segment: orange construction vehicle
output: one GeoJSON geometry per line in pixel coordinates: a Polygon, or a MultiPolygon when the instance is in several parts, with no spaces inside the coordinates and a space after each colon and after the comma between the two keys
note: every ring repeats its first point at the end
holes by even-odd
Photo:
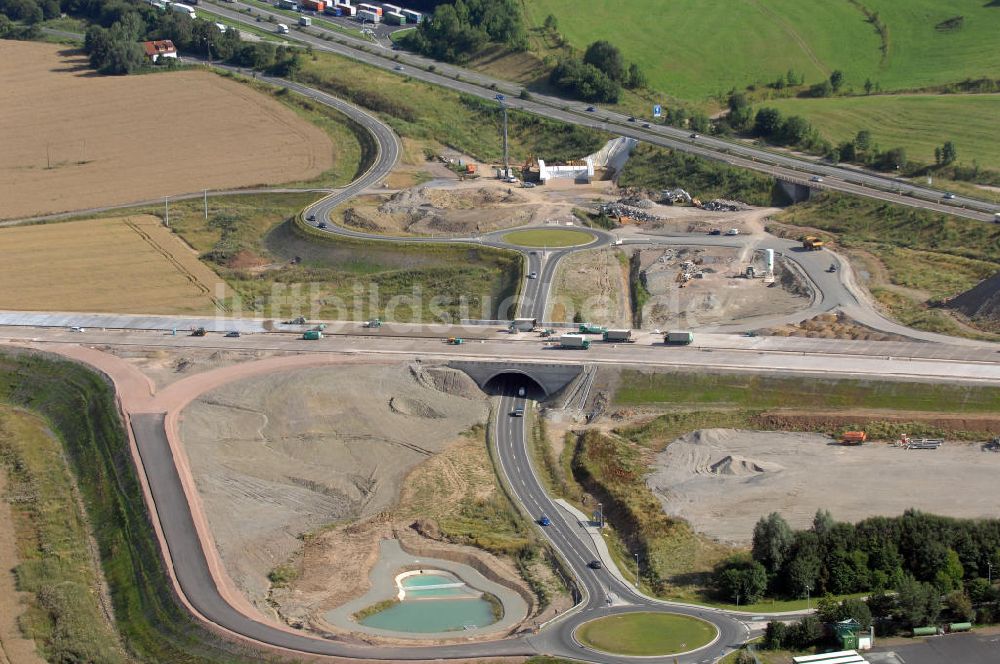
{"type": "Polygon", "coordinates": [[[867,441],[867,435],[865,431],[847,431],[842,434],[840,442],[844,445],[860,445],[867,441]]]}
{"type": "Polygon", "coordinates": [[[804,249],[811,250],[820,250],[824,247],[825,243],[822,239],[814,236],[807,236],[802,239],[802,245],[804,249]]]}

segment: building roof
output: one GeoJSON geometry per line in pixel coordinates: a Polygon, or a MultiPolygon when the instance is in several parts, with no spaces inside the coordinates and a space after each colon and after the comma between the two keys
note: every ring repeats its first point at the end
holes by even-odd
{"type": "Polygon", "coordinates": [[[146,54],[149,58],[155,55],[162,55],[172,53],[176,53],[176,48],[171,40],[156,40],[143,42],[143,46],[146,54]]]}

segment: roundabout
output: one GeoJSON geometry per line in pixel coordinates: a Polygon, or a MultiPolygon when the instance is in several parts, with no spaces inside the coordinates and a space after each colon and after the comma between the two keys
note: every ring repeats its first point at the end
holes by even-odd
{"type": "Polygon", "coordinates": [[[626,613],[598,618],[584,623],[577,628],[574,636],[583,646],[608,654],[635,657],[660,657],[680,654],[703,648],[716,640],[719,635],[718,629],[710,623],[699,618],[673,613],[643,611],[626,613]]]}
{"type": "Polygon", "coordinates": [[[533,248],[554,248],[575,247],[590,244],[596,242],[598,238],[590,232],[579,230],[557,229],[527,229],[508,232],[501,236],[504,242],[511,245],[533,248]]]}

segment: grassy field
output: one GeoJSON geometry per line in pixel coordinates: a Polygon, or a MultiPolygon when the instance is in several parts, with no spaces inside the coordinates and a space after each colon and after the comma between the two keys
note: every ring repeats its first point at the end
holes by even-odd
{"type": "Polygon", "coordinates": [[[648,373],[629,370],[622,373],[621,386],[615,394],[615,403],[628,406],[660,404],[699,406],[708,404],[739,408],[857,408],[914,411],[973,413],[993,413],[1000,402],[1000,388],[990,387],[974,388],[953,385],[849,380],[827,380],[733,374],[648,373]]]}
{"type": "Polygon", "coordinates": [[[11,218],[154,199],[170,194],[311,179],[329,170],[334,164],[334,147],[329,135],[272,99],[235,82],[204,71],[183,71],[153,76],[99,77],[79,75],[89,66],[82,52],[61,50],[57,45],[28,42],[5,42],[0,72],[0,88],[15,91],[5,102],[4,121],[0,128],[0,179],[6,183],[2,217],[11,218]],[[73,122],[66,122],[64,99],[83,99],[73,108],[73,122]],[[150,110],[148,99],[156,99],[155,113],[150,110]],[[189,115],[197,107],[197,118],[189,115]]]}
{"type": "MultiPolygon", "coordinates": [[[[97,664],[116,664],[128,661],[113,627],[102,614],[98,592],[101,582],[99,564],[89,546],[88,524],[80,506],[74,481],[67,468],[61,445],[48,429],[47,423],[37,415],[0,404],[0,465],[11,477],[5,497],[12,507],[15,527],[15,542],[20,563],[14,571],[19,590],[30,594],[29,606],[20,620],[21,631],[29,638],[34,639],[47,661],[85,661],[97,664]]],[[[5,651],[0,643],[0,656],[5,651]]]]}
{"type": "Polygon", "coordinates": [[[587,244],[593,241],[593,236],[586,232],[570,230],[525,230],[508,233],[503,236],[504,241],[515,245],[530,247],[567,247],[587,244]]]}
{"type": "MultiPolygon", "coordinates": [[[[386,71],[331,54],[318,52],[304,60],[299,80],[349,100],[378,114],[402,136],[431,151],[447,146],[483,161],[498,161],[502,156],[501,130],[502,118],[496,103],[461,94],[409,78],[403,73],[386,71]]],[[[611,136],[597,131],[548,120],[511,110],[509,117],[510,150],[511,160],[516,165],[531,155],[553,161],[579,158],[598,150],[611,136]]]]}
{"type": "Polygon", "coordinates": [[[835,68],[845,71],[846,85],[859,90],[868,77],[886,90],[907,89],[959,81],[966,78],[991,77],[1000,69],[1000,51],[983,47],[995,37],[996,9],[983,0],[952,0],[949,4],[924,0],[860,0],[856,3],[815,0],[757,0],[735,3],[705,3],[694,0],[679,0],[668,3],[646,0],[621,3],[614,0],[591,0],[583,4],[569,0],[542,0],[524,5],[529,25],[540,26],[550,12],[558,18],[560,32],[579,50],[596,39],[607,39],[619,47],[627,60],[640,63],[654,89],[676,98],[699,100],[752,84],[765,84],[792,69],[812,84],[826,78],[835,68]],[[861,5],[878,14],[887,31],[880,35],[862,12],[861,5]],[[955,16],[964,16],[961,27],[951,30],[936,29],[937,25],[955,16]]]}
{"type": "Polygon", "coordinates": [[[835,143],[853,139],[859,130],[869,130],[881,150],[899,146],[906,148],[908,158],[926,164],[934,164],[934,149],[949,140],[955,143],[958,153],[958,163],[966,165],[978,163],[980,167],[993,170],[1000,169],[1000,144],[993,138],[1000,129],[1000,94],[956,95],[880,95],[841,98],[807,99],[793,98],[767,101],[763,104],[780,110],[784,115],[802,115],[815,126],[823,137],[835,143]]]}
{"type": "Polygon", "coordinates": [[[630,656],[663,656],[697,649],[711,642],[717,634],[716,628],[706,621],[676,614],[638,612],[601,618],[584,623],[578,630],[576,636],[583,643],[599,651],[630,656]]]}
{"type": "Polygon", "coordinates": [[[0,308],[17,310],[203,314],[212,314],[225,305],[225,299],[231,292],[217,275],[197,259],[196,255],[164,227],[160,219],[147,215],[132,216],[0,229],[0,252],[4,257],[0,270],[0,280],[5,286],[0,292],[0,308]]]}

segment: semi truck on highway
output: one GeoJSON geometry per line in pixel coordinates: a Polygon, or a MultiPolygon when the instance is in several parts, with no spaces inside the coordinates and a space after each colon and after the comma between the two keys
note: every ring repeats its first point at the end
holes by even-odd
{"type": "Polygon", "coordinates": [[[170,9],[175,12],[187,15],[193,20],[196,18],[196,14],[194,8],[189,5],[181,3],[170,3],[170,9]]]}
{"type": "Polygon", "coordinates": [[[537,319],[531,318],[520,318],[513,320],[509,327],[510,331],[523,332],[530,332],[534,330],[537,324],[537,319]]]}
{"type": "Polygon", "coordinates": [[[608,329],[603,334],[603,340],[606,342],[613,342],[630,343],[634,342],[631,331],[627,329],[608,329]]]}
{"type": "Polygon", "coordinates": [[[694,339],[693,333],[688,331],[668,331],[664,336],[664,343],[668,345],[688,345],[692,343],[694,339]]]}
{"type": "Polygon", "coordinates": [[[570,349],[580,349],[587,350],[590,346],[590,340],[579,334],[565,334],[560,336],[560,347],[570,349]]]}
{"type": "Polygon", "coordinates": [[[578,327],[579,334],[598,334],[603,335],[607,331],[606,327],[594,325],[588,323],[586,324],[582,324],[578,327]]]}

